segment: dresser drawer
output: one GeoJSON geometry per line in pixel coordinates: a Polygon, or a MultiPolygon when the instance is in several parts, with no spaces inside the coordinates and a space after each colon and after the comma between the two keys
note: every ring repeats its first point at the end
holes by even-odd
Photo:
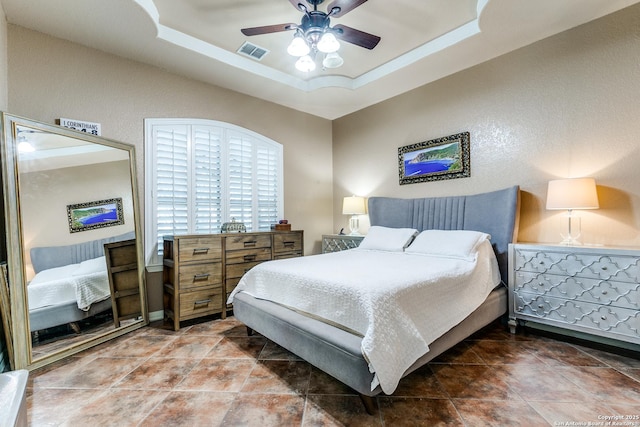
{"type": "Polygon", "coordinates": [[[226,280],[233,278],[239,278],[241,277],[252,268],[257,265],[261,263],[261,261],[257,261],[255,262],[243,263],[227,265],[225,273],[226,273],[226,280]]]}
{"type": "Polygon", "coordinates": [[[222,260],[222,250],[221,239],[218,237],[210,237],[205,236],[201,237],[194,237],[184,238],[179,240],[179,259],[181,264],[188,263],[211,262],[222,260]]]}
{"type": "Polygon", "coordinates": [[[515,252],[514,263],[514,270],[553,274],[565,276],[573,276],[603,280],[612,280],[620,282],[633,283],[638,283],[640,269],[639,264],[640,258],[633,256],[609,254],[591,254],[568,252],[541,251],[517,249],[515,252]]]}
{"type": "Polygon", "coordinates": [[[225,254],[226,265],[251,262],[271,260],[271,250],[270,246],[265,248],[250,249],[240,250],[235,250],[233,251],[227,250],[225,254]]]}
{"type": "Polygon", "coordinates": [[[274,240],[274,253],[289,252],[302,251],[302,233],[296,232],[275,232],[273,236],[274,240]]]}
{"type": "MultiPolygon", "coordinates": [[[[237,286],[241,278],[240,277],[236,277],[234,278],[226,279],[225,283],[226,297],[225,301],[237,286]]],[[[228,304],[228,306],[233,306],[230,304],[228,304]]]]}
{"type": "Polygon", "coordinates": [[[288,252],[283,252],[275,254],[274,259],[275,260],[292,258],[299,257],[303,256],[302,251],[303,250],[296,250],[298,251],[288,252]]]}
{"type": "Polygon", "coordinates": [[[239,234],[235,236],[227,236],[225,245],[227,251],[234,250],[246,249],[259,248],[271,248],[271,236],[267,234],[265,235],[243,234],[239,234]]]}
{"type": "Polygon", "coordinates": [[[583,301],[632,309],[640,309],[640,284],[591,279],[578,277],[563,276],[541,273],[523,272],[517,271],[515,277],[514,290],[519,293],[523,292],[573,300],[583,301]]]}
{"type": "Polygon", "coordinates": [[[222,276],[222,267],[220,262],[215,263],[197,264],[181,265],[179,268],[179,281],[181,290],[202,287],[206,287],[221,284],[222,276]]]}
{"type": "Polygon", "coordinates": [[[223,298],[223,291],[222,286],[217,286],[192,292],[182,292],[180,295],[180,320],[184,320],[198,317],[210,314],[218,313],[222,310],[223,298]]]}
{"type": "Polygon", "coordinates": [[[515,312],[518,314],[536,317],[540,319],[555,321],[561,326],[571,325],[580,328],[590,329],[630,337],[637,341],[640,337],[640,317],[637,310],[563,299],[524,293],[515,296],[515,312]]]}

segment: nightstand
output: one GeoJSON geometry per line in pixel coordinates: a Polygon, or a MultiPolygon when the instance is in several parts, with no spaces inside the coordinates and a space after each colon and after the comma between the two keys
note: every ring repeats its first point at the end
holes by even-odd
{"type": "Polygon", "coordinates": [[[327,235],[322,235],[322,253],[338,252],[339,251],[350,249],[358,247],[364,236],[360,235],[348,235],[331,234],[327,235]]]}
{"type": "Polygon", "coordinates": [[[640,250],[582,246],[578,247],[535,244],[511,244],[509,248],[509,324],[513,333],[519,321],[529,321],[617,340],[640,344],[640,250]]]}

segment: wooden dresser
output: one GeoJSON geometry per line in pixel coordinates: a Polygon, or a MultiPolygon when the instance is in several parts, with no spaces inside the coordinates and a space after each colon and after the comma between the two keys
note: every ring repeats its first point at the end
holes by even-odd
{"type": "Polygon", "coordinates": [[[104,244],[104,251],[107,268],[110,289],[114,323],[116,328],[120,327],[121,321],[128,319],[135,319],[142,316],[142,312],[140,294],[140,283],[138,271],[137,252],[136,239],[128,240],[104,244]]]}
{"type": "Polygon", "coordinates": [[[182,321],[218,313],[224,318],[231,306],[226,304],[227,298],[242,277],[250,268],[264,261],[303,256],[303,231],[273,231],[271,232],[239,233],[201,235],[164,236],[163,275],[163,294],[165,318],[173,320],[174,330],[178,330],[182,321]]]}

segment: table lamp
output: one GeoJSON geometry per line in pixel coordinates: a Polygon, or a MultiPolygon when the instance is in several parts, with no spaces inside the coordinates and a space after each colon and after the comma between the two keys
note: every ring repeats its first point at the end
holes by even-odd
{"type": "Polygon", "coordinates": [[[549,180],[546,205],[546,210],[567,210],[568,229],[566,236],[561,234],[563,239],[559,244],[568,245],[581,245],[580,239],[581,231],[581,221],[580,217],[573,214],[573,210],[578,209],[598,209],[599,205],[596,188],[596,184],[594,178],[575,178],[571,179],[549,180]]]}
{"type": "Polygon", "coordinates": [[[344,197],[343,204],[343,215],[352,215],[349,221],[350,235],[359,235],[359,220],[358,215],[365,214],[365,202],[363,197],[353,196],[348,197],[344,197]]]}

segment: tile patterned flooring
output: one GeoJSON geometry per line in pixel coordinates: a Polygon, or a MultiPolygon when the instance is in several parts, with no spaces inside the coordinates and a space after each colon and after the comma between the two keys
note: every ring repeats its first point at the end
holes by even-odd
{"type": "MultiPolygon", "coordinates": [[[[403,380],[394,395],[377,397],[379,408],[374,415],[367,415],[359,398],[343,385],[261,336],[248,337],[242,324],[231,318],[190,325],[174,333],[160,322],[31,373],[27,395],[29,423],[34,426],[286,426],[528,426],[607,425],[603,417],[616,415],[636,417],[640,414],[640,360],[529,334],[510,335],[500,323],[494,323],[403,380]]],[[[619,425],[640,426],[640,420],[621,420],[619,425]]]]}

